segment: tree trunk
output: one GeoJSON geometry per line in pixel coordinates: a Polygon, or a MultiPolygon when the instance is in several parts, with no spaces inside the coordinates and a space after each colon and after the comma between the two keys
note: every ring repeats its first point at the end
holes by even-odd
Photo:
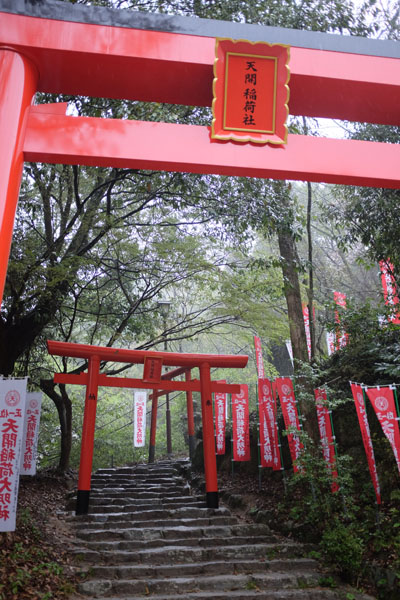
{"type": "Polygon", "coordinates": [[[280,254],[282,261],[282,269],[284,281],[284,292],[287,304],[290,333],[294,360],[295,372],[301,362],[308,362],[308,355],[305,329],[302,306],[299,280],[297,269],[299,262],[294,239],[289,232],[283,231],[278,231],[278,239],[280,254]]]}
{"type": "Polygon", "coordinates": [[[307,227],[308,249],[308,268],[309,272],[308,291],[308,301],[309,323],[311,354],[311,362],[315,361],[316,345],[315,325],[314,316],[314,283],[313,260],[313,246],[311,225],[312,207],[312,187],[310,182],[307,182],[308,197],[307,208],[307,227]]]}
{"type": "MultiPolygon", "coordinates": [[[[294,238],[286,231],[282,230],[278,232],[278,240],[281,259],[284,282],[284,292],[287,304],[291,343],[292,344],[295,374],[301,367],[301,363],[308,362],[308,353],[301,298],[300,287],[297,269],[299,262],[294,238]]],[[[300,378],[297,388],[297,392],[302,391],[306,392],[308,401],[303,399],[299,393],[301,411],[304,421],[304,430],[310,436],[314,443],[318,443],[318,425],[312,386],[305,378],[300,378]]]]}

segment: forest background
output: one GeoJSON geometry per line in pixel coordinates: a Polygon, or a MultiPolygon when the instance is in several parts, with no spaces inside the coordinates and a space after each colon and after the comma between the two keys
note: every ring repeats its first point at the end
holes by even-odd
{"type": "MultiPolygon", "coordinates": [[[[250,354],[249,366],[242,372],[214,372],[213,377],[250,385],[250,407],[255,413],[257,375],[253,342],[254,333],[262,339],[266,372],[269,376],[293,374],[285,343],[291,339],[295,362],[295,374],[309,449],[308,482],[294,482],[302,487],[314,479],[312,495],[303,495],[303,508],[297,508],[296,519],[304,519],[308,502],[318,504],[315,487],[324,495],[328,486],[318,455],[310,450],[318,441],[312,388],[326,383],[337,423],[342,486],[346,492],[348,531],[356,530],[359,509],[352,499],[359,495],[355,482],[363,486],[367,501],[374,505],[366,463],[360,452],[362,438],[354,434],[355,414],[348,383],[350,379],[370,385],[400,383],[399,326],[378,324],[389,311],[383,302],[378,262],[390,258],[396,276],[400,271],[400,191],[203,175],[26,163],[21,190],[0,323],[0,372],[5,375],[28,376],[31,389],[45,392],[38,453],[41,468],[55,467],[62,473],[78,466],[84,397],[82,388],[53,384],[53,371],[80,373],[88,367],[84,362],[48,357],[46,339],[128,348],[197,352],[250,354]],[[350,339],[346,347],[328,358],[325,334],[335,329],[333,290],[347,294],[347,310],[340,315],[350,339]],[[302,308],[307,302],[311,318],[311,361],[308,356],[302,308]],[[168,315],[163,314],[159,302],[169,302],[168,315]]],[[[400,9],[397,2],[333,0],[225,0],[136,0],[70,1],[75,4],[165,13],[385,39],[400,40],[400,9]]],[[[99,394],[94,467],[146,460],[147,449],[132,448],[132,392],[106,389],[99,394]]],[[[87,116],[209,125],[212,111],[207,108],[39,94],[37,103],[69,102],[68,113],[87,116]]],[[[305,117],[289,119],[290,131],[312,135],[339,135],[351,138],[399,143],[399,127],[343,122],[330,123],[305,117]]],[[[381,523],[398,521],[400,496],[396,467],[391,450],[369,411],[387,511],[381,523]]],[[[173,452],[187,452],[184,394],[171,395],[173,452]]],[[[328,500],[321,535],[330,518],[340,532],[344,507],[328,500]]],[[[160,410],[156,456],[166,455],[165,414],[160,410]]],[[[102,366],[103,373],[138,376],[137,370],[108,363],[102,366]]],[[[370,524],[357,560],[362,560],[372,533],[370,524]]],[[[390,543],[400,548],[400,536],[390,536],[390,543]]]]}

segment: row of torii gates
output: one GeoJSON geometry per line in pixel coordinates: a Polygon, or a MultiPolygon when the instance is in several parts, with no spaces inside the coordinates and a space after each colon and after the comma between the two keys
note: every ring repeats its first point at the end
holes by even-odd
{"type": "Polygon", "coordinates": [[[240,385],[211,381],[211,368],[245,368],[249,356],[241,355],[232,356],[228,355],[192,354],[119,349],[54,341],[48,340],[48,352],[52,355],[82,359],[88,361],[88,372],[77,375],[62,373],[55,374],[54,379],[55,383],[85,385],[86,389],[76,511],[77,515],[88,513],[90,493],[98,391],[99,386],[123,388],[153,389],[152,416],[152,431],[155,435],[155,421],[157,417],[157,396],[172,391],[185,391],[190,394],[188,404],[189,435],[194,436],[193,417],[192,392],[200,392],[201,400],[203,449],[206,486],[206,500],[208,508],[218,508],[218,491],[212,393],[240,393],[240,385]],[[135,364],[143,364],[143,378],[113,377],[100,373],[100,363],[108,361],[135,364]],[[191,379],[191,371],[194,367],[199,369],[200,379],[191,379]],[[162,375],[162,366],[176,368],[162,375]],[[186,381],[174,381],[174,378],[186,374],[186,381]]]}
{"type": "MultiPolygon", "coordinates": [[[[232,65],[241,70],[232,50],[238,40],[247,40],[251,50],[240,54],[254,72],[253,44],[262,45],[257,65],[280,60],[278,56],[266,57],[267,49],[280,46],[287,58],[280,69],[282,106],[276,111],[275,99],[269,99],[272,123],[277,113],[400,126],[400,44],[395,42],[209,20],[85,6],[50,0],[0,0],[0,301],[3,294],[15,215],[24,161],[65,164],[174,171],[322,182],[377,187],[400,188],[400,144],[393,144],[288,134],[285,123],[281,123],[282,136],[278,142],[266,124],[262,144],[255,125],[251,125],[248,138],[243,125],[231,124],[231,133],[213,138],[218,114],[210,127],[165,123],[67,116],[65,103],[31,104],[37,92],[198,106],[213,106],[213,89],[224,90],[220,83],[213,88],[213,82],[221,76],[216,47],[231,44],[232,65]]],[[[50,342],[49,351],[88,360],[90,369],[76,381],[59,373],[56,381],[87,384],[82,453],[78,497],[78,513],[88,510],[97,385],[112,385],[111,379],[99,373],[99,362],[106,360],[144,363],[143,379],[125,383],[129,386],[201,391],[208,506],[217,506],[218,500],[211,395],[215,391],[236,392],[238,387],[211,382],[210,367],[242,368],[248,357],[235,357],[146,352],[68,345],[50,342]],[[157,382],[145,381],[152,364],[160,372],[160,364],[186,369],[200,368],[200,380],[177,382],[166,377],[157,382]]],[[[246,105],[245,123],[251,123],[255,89],[252,101],[246,105]]],[[[244,116],[239,102],[235,115],[244,116]]],[[[261,89],[265,97],[275,87],[261,89]]]]}

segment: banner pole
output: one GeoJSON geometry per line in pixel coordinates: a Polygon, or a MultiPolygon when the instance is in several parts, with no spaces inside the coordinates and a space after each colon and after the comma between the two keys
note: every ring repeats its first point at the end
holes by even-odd
{"type": "Polygon", "coordinates": [[[259,491],[261,491],[262,483],[262,473],[261,456],[260,445],[261,447],[260,440],[260,424],[258,424],[257,427],[257,432],[258,442],[257,446],[258,450],[258,485],[259,491]]]}
{"type": "Polygon", "coordinates": [[[231,417],[231,430],[230,428],[231,434],[231,474],[233,480],[234,474],[234,467],[233,448],[233,414],[232,397],[232,393],[230,396],[231,417]]]}
{"type": "Polygon", "coordinates": [[[399,404],[398,399],[397,390],[395,386],[392,387],[394,394],[395,402],[397,413],[397,418],[399,418],[400,416],[399,404]]]}

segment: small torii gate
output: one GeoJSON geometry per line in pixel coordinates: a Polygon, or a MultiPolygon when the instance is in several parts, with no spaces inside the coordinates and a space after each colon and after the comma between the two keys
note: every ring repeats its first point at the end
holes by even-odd
{"type": "Polygon", "coordinates": [[[47,345],[50,355],[80,358],[88,361],[88,371],[79,375],[56,373],[54,377],[55,383],[85,385],[86,389],[76,510],[76,514],[87,514],[89,506],[98,388],[99,386],[129,388],[137,388],[170,391],[196,391],[201,393],[204,462],[206,485],[206,502],[208,508],[218,508],[218,489],[213,416],[212,393],[237,393],[241,390],[239,385],[212,382],[210,368],[244,368],[249,360],[247,355],[227,355],[193,354],[147,351],[111,348],[48,340],[47,345]],[[100,373],[100,363],[109,361],[144,365],[142,378],[125,378],[108,376],[100,373]],[[198,367],[200,375],[199,380],[186,377],[186,381],[172,381],[172,377],[198,367]],[[162,365],[180,367],[168,373],[168,378],[161,378],[162,365]]]}

